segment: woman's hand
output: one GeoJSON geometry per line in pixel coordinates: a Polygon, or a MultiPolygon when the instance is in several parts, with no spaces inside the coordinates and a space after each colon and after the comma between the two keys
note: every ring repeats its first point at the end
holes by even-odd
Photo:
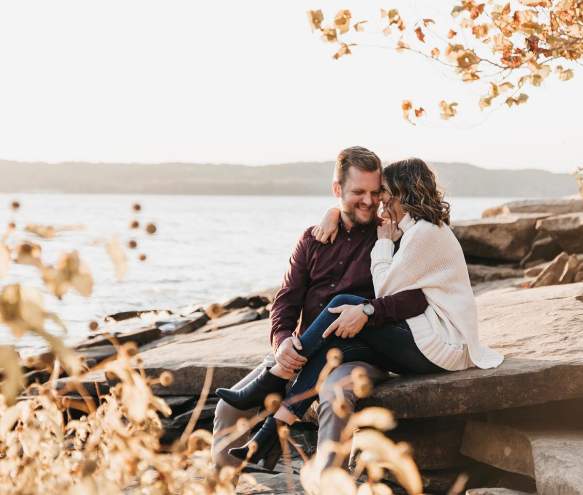
{"type": "Polygon", "coordinates": [[[333,243],[337,236],[339,228],[338,224],[340,216],[340,210],[337,208],[330,208],[326,213],[320,224],[312,229],[312,233],[318,242],[325,244],[329,241],[333,243]]]}
{"type": "Polygon", "coordinates": [[[402,235],[402,231],[398,228],[398,224],[396,220],[396,215],[389,206],[383,208],[383,211],[381,215],[382,225],[377,228],[377,239],[390,239],[394,242],[398,240],[402,235]]]}

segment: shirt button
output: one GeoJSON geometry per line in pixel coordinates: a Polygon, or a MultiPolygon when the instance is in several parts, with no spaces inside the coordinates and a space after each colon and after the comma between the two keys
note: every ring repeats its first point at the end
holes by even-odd
{"type": "Polygon", "coordinates": [[[347,241],[351,241],[351,238],[349,237],[348,236],[347,241]]]}
{"type": "Polygon", "coordinates": [[[335,286],[335,284],[333,283],[329,285],[331,286],[329,287],[334,288],[335,286]]]}
{"type": "Polygon", "coordinates": [[[343,265],[343,261],[339,261],[339,265],[343,265]]]}
{"type": "Polygon", "coordinates": [[[322,303],[320,303],[319,306],[322,307],[325,305],[322,303]]]}

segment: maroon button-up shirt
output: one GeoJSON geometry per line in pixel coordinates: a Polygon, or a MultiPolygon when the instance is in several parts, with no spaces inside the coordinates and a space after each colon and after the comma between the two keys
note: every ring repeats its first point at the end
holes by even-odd
{"type": "Polygon", "coordinates": [[[270,340],[274,350],[297,329],[301,334],[336,294],[349,294],[361,296],[370,300],[375,309],[374,316],[368,320],[370,325],[379,326],[385,323],[403,320],[423,313],[428,305],[426,298],[420,289],[405,291],[389,296],[375,298],[374,290],[370,268],[371,262],[370,253],[377,239],[377,226],[373,224],[366,226],[354,226],[349,232],[340,220],[338,235],[334,243],[322,244],[311,235],[312,227],[308,228],[298,241],[293,251],[288,269],[284,277],[283,283],[275,298],[271,312],[271,329],[270,340]]]}

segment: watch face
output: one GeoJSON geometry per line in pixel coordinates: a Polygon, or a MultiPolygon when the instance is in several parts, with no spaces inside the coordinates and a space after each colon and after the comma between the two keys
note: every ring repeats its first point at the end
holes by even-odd
{"type": "Polygon", "coordinates": [[[368,316],[372,316],[374,313],[374,306],[373,306],[370,304],[365,304],[363,307],[363,312],[368,316]]]}

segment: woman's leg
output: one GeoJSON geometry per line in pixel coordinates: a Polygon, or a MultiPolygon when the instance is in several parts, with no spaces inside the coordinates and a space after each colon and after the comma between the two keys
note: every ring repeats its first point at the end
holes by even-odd
{"type": "Polygon", "coordinates": [[[299,338],[303,347],[299,353],[308,358],[318,350],[327,340],[321,337],[325,330],[338,318],[338,314],[329,312],[328,309],[337,307],[343,305],[358,305],[367,299],[359,296],[345,294],[341,294],[334,297],[330,302],[299,338]]]}
{"type": "MultiPolygon", "coordinates": [[[[339,315],[328,311],[329,308],[335,308],[344,304],[351,305],[360,304],[367,299],[362,297],[348,294],[341,294],[334,297],[330,302],[303,333],[299,338],[302,346],[302,350],[298,350],[299,354],[309,358],[313,354],[324,344],[325,339],[322,339],[322,335],[327,328],[336,320],[339,315]]],[[[292,379],[292,375],[277,364],[269,371],[273,374],[284,379],[292,379]]]]}
{"type": "Polygon", "coordinates": [[[400,321],[377,327],[366,327],[357,335],[360,339],[382,356],[383,369],[400,374],[424,374],[437,373],[447,371],[433,363],[427,358],[423,354],[416,345],[409,326],[406,321],[400,321]]]}
{"type": "Polygon", "coordinates": [[[342,352],[343,362],[362,361],[379,366],[382,358],[365,342],[357,337],[349,339],[342,339],[335,336],[331,336],[322,343],[316,352],[311,355],[307,363],[300,371],[286,394],[283,406],[285,410],[277,412],[276,417],[288,423],[301,418],[318,395],[314,390],[321,372],[326,367],[328,350],[336,348],[342,352]],[[306,393],[311,394],[303,399],[299,398],[306,393]]]}

